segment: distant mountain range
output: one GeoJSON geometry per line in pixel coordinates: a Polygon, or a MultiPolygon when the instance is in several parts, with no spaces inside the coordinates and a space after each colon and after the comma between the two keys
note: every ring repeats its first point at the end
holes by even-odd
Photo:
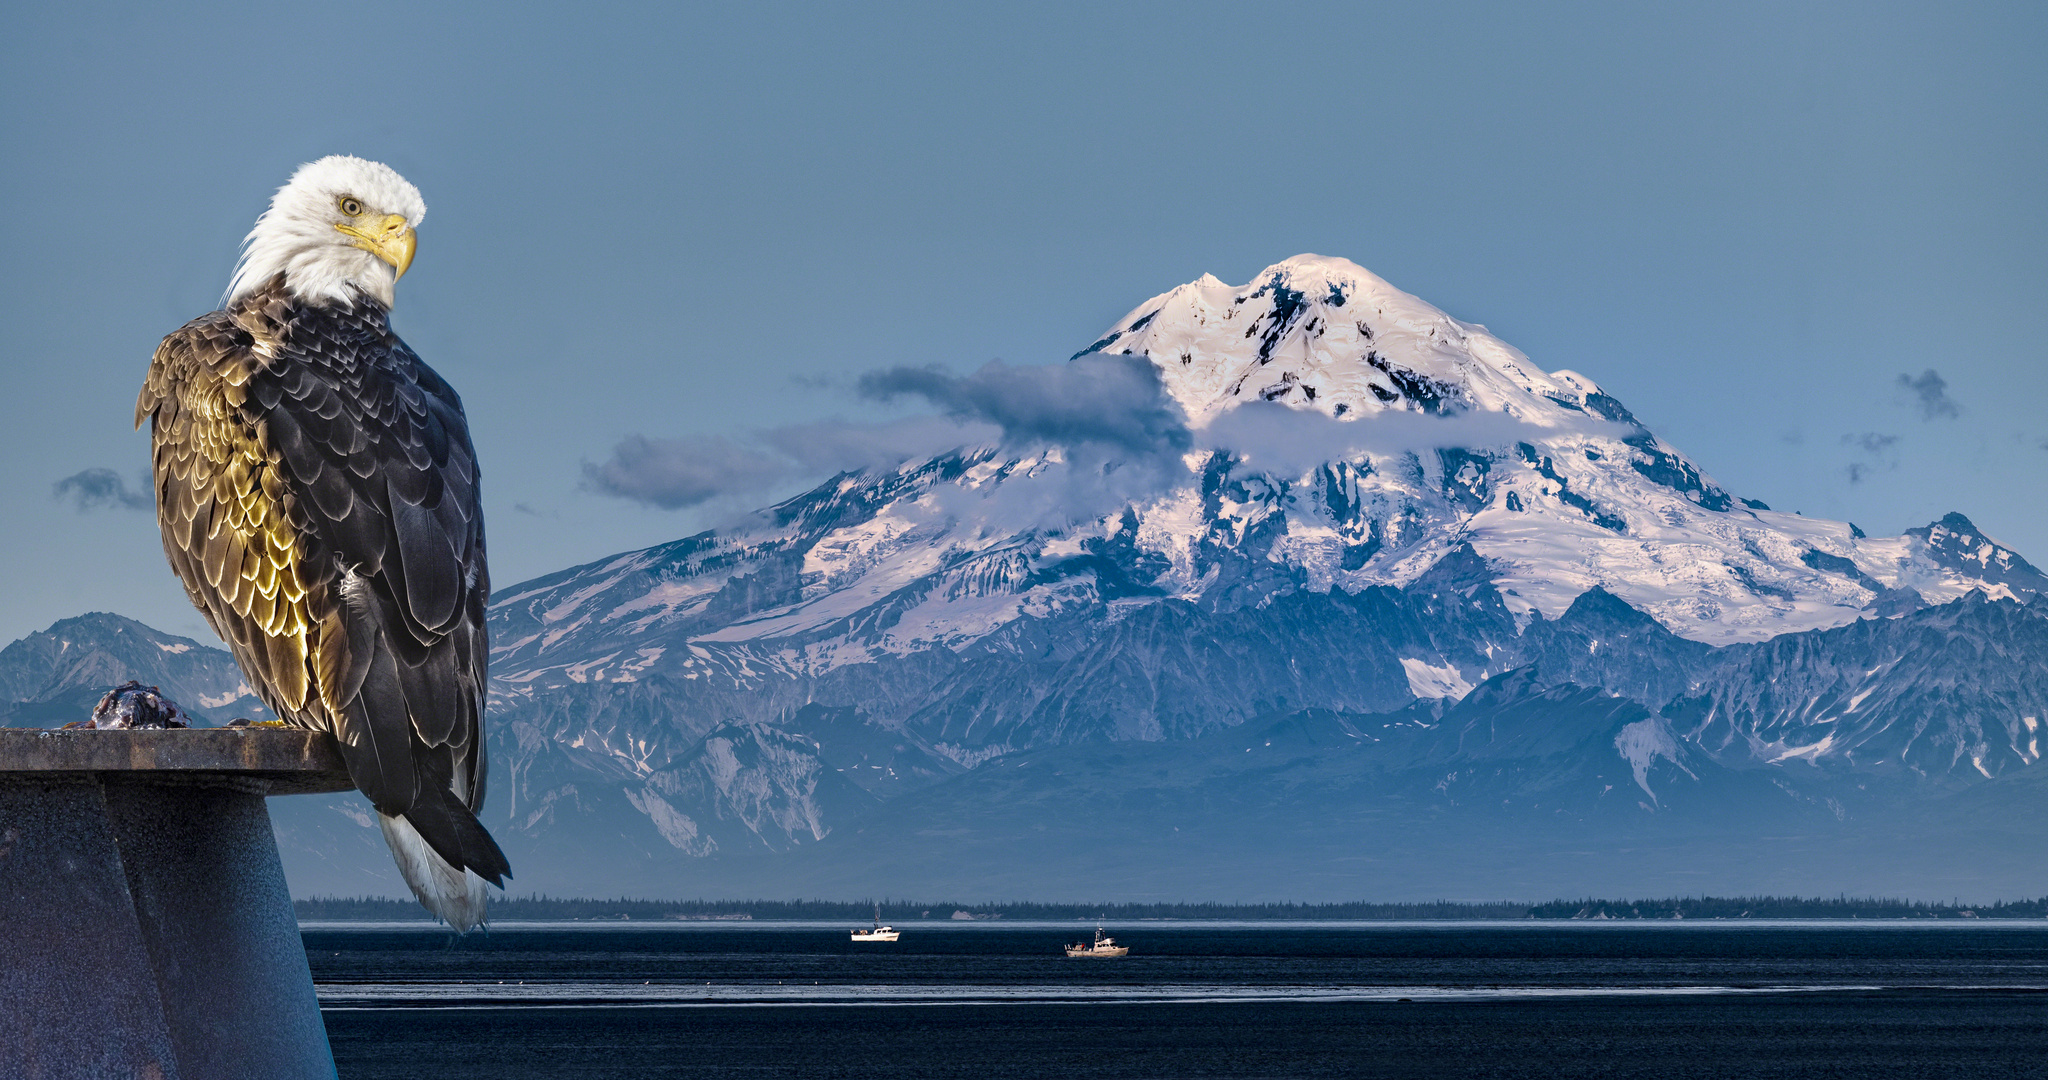
{"type": "Polygon", "coordinates": [[[220,724],[235,717],[270,718],[229,654],[220,647],[162,633],[119,615],[93,613],[57,623],[0,649],[0,726],[56,726],[89,718],[93,707],[109,688],[132,679],[162,687],[193,716],[220,724]]]}
{"type": "MultiPolygon", "coordinates": [[[[736,528],[701,534],[501,589],[493,606],[492,797],[486,814],[526,888],[586,895],[943,895],[1029,899],[1399,900],[1712,891],[2017,896],[2044,892],[2030,823],[2043,805],[2038,731],[2048,700],[2048,576],[1956,514],[1890,539],[1738,499],[1581,374],[1541,371],[1508,345],[1343,261],[1303,255],[1234,288],[1207,277],[1143,303],[1084,352],[1083,364],[1141,364],[1178,427],[1149,462],[1142,447],[1095,459],[1058,444],[966,446],[890,469],[840,475],[736,528]]],[[[255,714],[227,654],[109,615],[68,620],[0,651],[0,705],[9,724],[52,722],[125,677],[154,683],[207,717],[255,714]]],[[[302,797],[273,803],[296,891],[353,893],[398,887],[360,802],[302,797]]]]}

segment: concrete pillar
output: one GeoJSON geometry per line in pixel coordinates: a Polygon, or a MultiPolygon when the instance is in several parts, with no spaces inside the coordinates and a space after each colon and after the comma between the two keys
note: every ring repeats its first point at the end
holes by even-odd
{"type": "Polygon", "coordinates": [[[15,1078],[150,1078],[154,1080],[333,1078],[334,1067],[266,809],[264,795],[348,790],[352,787],[331,736],[281,729],[82,731],[0,729],[0,1076],[15,1078]]]}

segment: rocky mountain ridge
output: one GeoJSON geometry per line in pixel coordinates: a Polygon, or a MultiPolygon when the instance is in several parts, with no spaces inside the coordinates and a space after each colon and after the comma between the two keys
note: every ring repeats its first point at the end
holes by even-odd
{"type": "Polygon", "coordinates": [[[220,723],[238,717],[266,720],[270,716],[249,687],[229,654],[221,648],[159,632],[141,623],[110,613],[91,613],[54,623],[49,629],[26,636],[0,649],[0,726],[55,726],[89,717],[94,704],[109,688],[131,680],[158,687],[199,720],[220,723]]]}

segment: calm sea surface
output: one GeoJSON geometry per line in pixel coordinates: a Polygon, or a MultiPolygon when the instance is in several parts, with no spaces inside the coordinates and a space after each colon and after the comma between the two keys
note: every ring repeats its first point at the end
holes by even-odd
{"type": "Polygon", "coordinates": [[[1090,937],[1092,924],[907,922],[899,943],[852,943],[843,924],[506,924],[463,938],[418,926],[306,924],[303,935],[343,1080],[579,1077],[1006,1078],[1501,1077],[1992,1077],[2048,1077],[2048,923],[1128,924],[1107,927],[1133,954],[1119,960],[1065,959],[1060,946],[1090,937]]]}

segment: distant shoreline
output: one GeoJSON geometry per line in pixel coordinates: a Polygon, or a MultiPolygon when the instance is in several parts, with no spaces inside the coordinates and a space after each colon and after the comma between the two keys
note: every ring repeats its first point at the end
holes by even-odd
{"type": "MultiPolygon", "coordinates": [[[[1879,898],[1705,897],[1644,900],[1560,900],[1537,904],[1497,902],[1278,904],[1177,904],[941,903],[880,899],[881,919],[894,922],[1201,921],[1262,922],[1382,922],[1682,920],[2007,920],[2048,918],[2048,898],[1980,904],[1932,903],[1879,898]]],[[[677,901],[516,896],[493,900],[490,917],[498,922],[673,922],[678,923],[868,921],[874,916],[877,900],[844,901],[704,900],[677,901]]],[[[313,897],[293,902],[301,922],[433,922],[432,917],[410,899],[313,897]]]]}

